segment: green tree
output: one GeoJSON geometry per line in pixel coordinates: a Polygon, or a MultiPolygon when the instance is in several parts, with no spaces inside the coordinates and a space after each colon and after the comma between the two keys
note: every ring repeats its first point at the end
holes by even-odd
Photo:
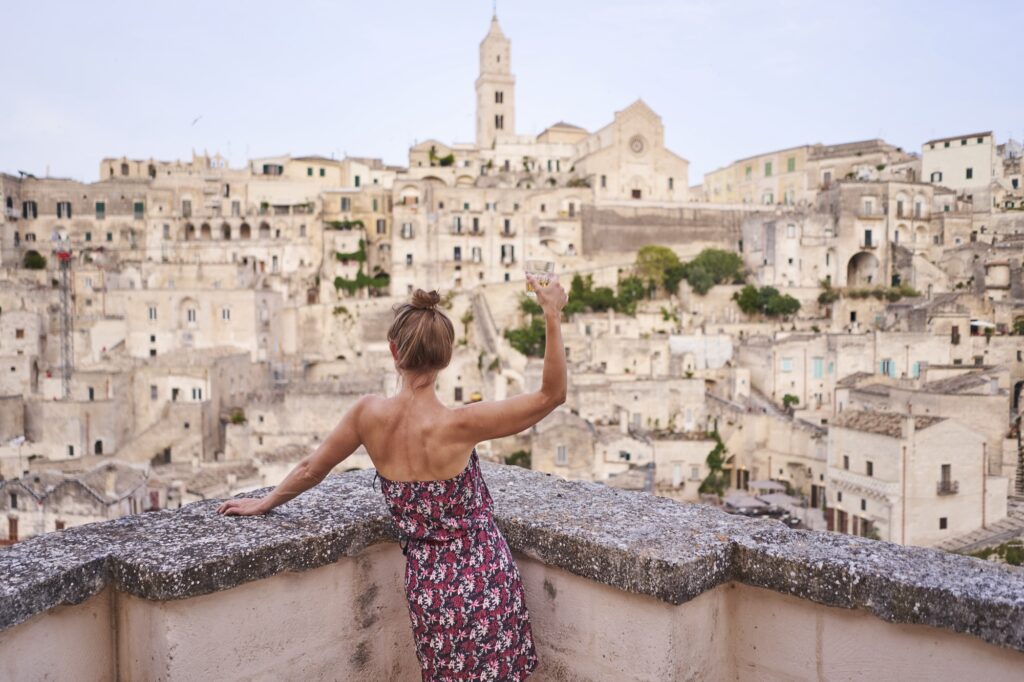
{"type": "Polygon", "coordinates": [[[1013,335],[1024,335],[1024,317],[1019,317],[1014,320],[1013,327],[1013,335]]]}
{"type": "Polygon", "coordinates": [[[747,285],[733,295],[733,299],[744,313],[749,315],[760,314],[770,317],[784,317],[792,315],[799,311],[801,306],[798,300],[787,294],[781,294],[775,287],[763,287],[759,289],[752,285],[747,285]]]}
{"type": "Polygon", "coordinates": [[[37,250],[28,250],[23,257],[23,265],[26,269],[37,270],[41,270],[46,268],[46,259],[37,250]]]}
{"type": "Polygon", "coordinates": [[[640,278],[653,280],[658,287],[663,286],[666,271],[670,268],[680,264],[679,258],[673,250],[665,246],[653,245],[646,245],[639,249],[635,263],[635,272],[640,278]]]}
{"type": "Polygon", "coordinates": [[[524,355],[531,357],[543,357],[546,338],[546,330],[543,318],[533,317],[527,325],[518,328],[506,329],[504,334],[511,346],[524,355]]]}
{"type": "Polygon", "coordinates": [[[621,279],[618,283],[617,304],[616,309],[621,312],[633,315],[635,313],[636,303],[644,297],[646,293],[646,288],[640,277],[636,276],[632,276],[621,279]]]}
{"type": "Polygon", "coordinates": [[[717,429],[711,433],[715,445],[706,458],[706,463],[709,469],[709,474],[702,482],[698,490],[699,493],[714,493],[722,497],[729,483],[728,475],[724,470],[725,456],[727,450],[717,429]]]}
{"type": "Polygon", "coordinates": [[[786,393],[783,397],[782,403],[784,408],[788,411],[792,412],[792,408],[799,404],[799,397],[795,395],[786,393]]]}
{"type": "Polygon", "coordinates": [[[530,469],[532,464],[531,459],[531,451],[525,450],[518,450],[505,457],[505,464],[519,466],[530,469]]]}

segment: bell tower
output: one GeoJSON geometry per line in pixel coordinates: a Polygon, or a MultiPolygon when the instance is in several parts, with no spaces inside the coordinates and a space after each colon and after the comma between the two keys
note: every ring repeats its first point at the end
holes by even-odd
{"type": "Polygon", "coordinates": [[[497,19],[494,15],[488,32],[480,44],[480,72],[476,82],[476,143],[479,148],[492,148],[496,138],[504,134],[515,135],[515,102],[514,93],[515,79],[510,70],[510,41],[503,33],[497,19]]]}

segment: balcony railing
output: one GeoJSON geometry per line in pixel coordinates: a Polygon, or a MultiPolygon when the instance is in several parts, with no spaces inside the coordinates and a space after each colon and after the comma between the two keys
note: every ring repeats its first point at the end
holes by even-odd
{"type": "MultiPolygon", "coordinates": [[[[613,680],[842,678],[855,666],[861,679],[1019,679],[1024,647],[1024,574],[968,557],[837,534],[791,530],[774,521],[731,516],[716,509],[485,462],[482,470],[495,500],[495,520],[512,550],[523,580],[536,650],[546,678],[613,680]],[[626,620],[644,637],[622,637],[626,620]]],[[[0,668],[8,679],[355,679],[420,680],[404,589],[405,561],[387,508],[368,470],[331,476],[313,489],[263,517],[221,517],[215,500],[73,528],[22,541],[0,551],[0,668]]]]}
{"type": "Polygon", "coordinates": [[[959,482],[956,481],[941,480],[937,482],[937,495],[943,496],[944,495],[948,495],[957,494],[959,490],[959,482]]]}

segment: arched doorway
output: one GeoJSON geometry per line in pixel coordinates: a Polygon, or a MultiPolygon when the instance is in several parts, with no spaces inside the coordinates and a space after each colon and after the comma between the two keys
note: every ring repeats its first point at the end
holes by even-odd
{"type": "Polygon", "coordinates": [[[210,225],[207,223],[202,223],[200,230],[200,236],[201,240],[206,241],[210,240],[212,237],[212,233],[210,225]]]}
{"type": "Polygon", "coordinates": [[[103,444],[102,440],[96,440],[94,446],[94,454],[99,455],[103,455],[103,444]]]}
{"type": "Polygon", "coordinates": [[[239,238],[243,240],[247,240],[251,239],[252,235],[251,226],[247,223],[242,223],[240,227],[239,238]]]}
{"type": "Polygon", "coordinates": [[[221,225],[221,238],[227,241],[231,240],[231,227],[229,223],[226,222],[221,225]]]}
{"type": "Polygon", "coordinates": [[[877,282],[879,273],[879,261],[873,254],[866,252],[861,252],[854,255],[849,261],[847,271],[847,286],[867,286],[877,282]]]}

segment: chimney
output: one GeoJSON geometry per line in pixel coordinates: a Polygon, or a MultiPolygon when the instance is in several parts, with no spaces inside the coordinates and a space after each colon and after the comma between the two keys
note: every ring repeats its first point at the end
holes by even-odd
{"type": "Polygon", "coordinates": [[[108,467],[105,472],[104,489],[106,496],[111,497],[116,497],[116,484],[117,474],[116,469],[112,467],[108,467]]]}
{"type": "Polygon", "coordinates": [[[915,427],[912,414],[903,415],[903,422],[900,435],[904,440],[912,440],[915,427]]]}

